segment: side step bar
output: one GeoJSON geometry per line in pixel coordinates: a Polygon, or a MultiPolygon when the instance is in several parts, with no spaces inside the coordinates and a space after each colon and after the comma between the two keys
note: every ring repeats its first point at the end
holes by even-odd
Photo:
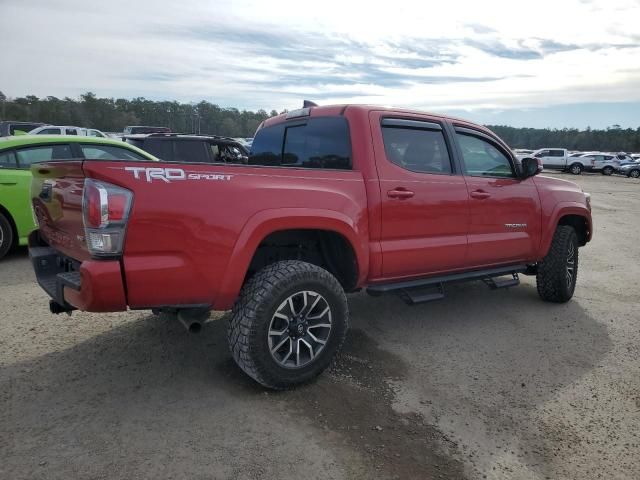
{"type": "Polygon", "coordinates": [[[512,266],[473,271],[413,280],[367,286],[367,293],[373,296],[378,296],[388,293],[397,293],[409,304],[423,303],[444,298],[444,283],[457,283],[477,280],[481,280],[492,289],[506,288],[519,285],[519,273],[529,272],[527,265],[514,265],[512,266]],[[511,278],[497,279],[510,274],[511,278]]]}

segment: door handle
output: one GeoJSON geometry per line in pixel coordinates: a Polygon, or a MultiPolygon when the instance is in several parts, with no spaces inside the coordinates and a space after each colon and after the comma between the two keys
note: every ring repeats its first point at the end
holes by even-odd
{"type": "Polygon", "coordinates": [[[488,198],[492,195],[491,194],[482,190],[475,190],[470,193],[470,197],[477,199],[484,199],[488,198]]]}
{"type": "Polygon", "coordinates": [[[391,190],[387,191],[387,196],[390,198],[406,199],[414,196],[414,192],[412,191],[407,190],[401,187],[391,190]]]}

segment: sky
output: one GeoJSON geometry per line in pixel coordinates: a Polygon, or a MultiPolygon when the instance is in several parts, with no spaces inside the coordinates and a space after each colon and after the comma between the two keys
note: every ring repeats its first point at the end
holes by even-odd
{"type": "Polygon", "coordinates": [[[106,1],[0,0],[0,91],[11,98],[25,95],[75,97],[90,90],[99,96],[194,102],[206,100],[228,108],[278,110],[299,108],[305,98],[320,104],[367,103],[454,114],[480,123],[536,127],[640,127],[640,0],[538,0],[531,2],[493,0],[443,2],[397,0],[393,2],[326,0],[319,2],[290,1],[206,0],[106,1]]]}

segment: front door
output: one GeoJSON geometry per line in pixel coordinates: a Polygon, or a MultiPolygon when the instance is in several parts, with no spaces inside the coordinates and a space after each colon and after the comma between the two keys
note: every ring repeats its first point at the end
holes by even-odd
{"type": "Polygon", "coordinates": [[[468,265],[473,268],[531,261],[535,259],[536,247],[540,240],[541,216],[539,197],[533,178],[521,179],[517,177],[513,158],[498,142],[481,132],[464,128],[456,128],[456,137],[468,190],[470,219],[468,239],[469,244],[467,256],[468,265]]]}
{"type": "Polygon", "coordinates": [[[383,112],[372,112],[371,117],[375,156],[381,191],[381,231],[382,271],[384,279],[390,279],[409,276],[421,276],[455,270],[464,266],[467,246],[468,195],[463,177],[455,171],[451,146],[447,140],[440,120],[427,117],[407,115],[402,118],[385,117],[383,112]]]}

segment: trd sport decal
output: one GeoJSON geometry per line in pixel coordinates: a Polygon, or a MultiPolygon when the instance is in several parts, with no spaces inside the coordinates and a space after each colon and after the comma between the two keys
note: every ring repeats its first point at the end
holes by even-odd
{"type": "Polygon", "coordinates": [[[166,183],[171,183],[172,181],[191,180],[203,180],[230,181],[233,175],[202,172],[187,171],[177,168],[165,168],[153,167],[149,168],[143,167],[125,167],[124,170],[133,173],[135,180],[143,179],[150,183],[154,181],[162,181],[166,183]]]}

